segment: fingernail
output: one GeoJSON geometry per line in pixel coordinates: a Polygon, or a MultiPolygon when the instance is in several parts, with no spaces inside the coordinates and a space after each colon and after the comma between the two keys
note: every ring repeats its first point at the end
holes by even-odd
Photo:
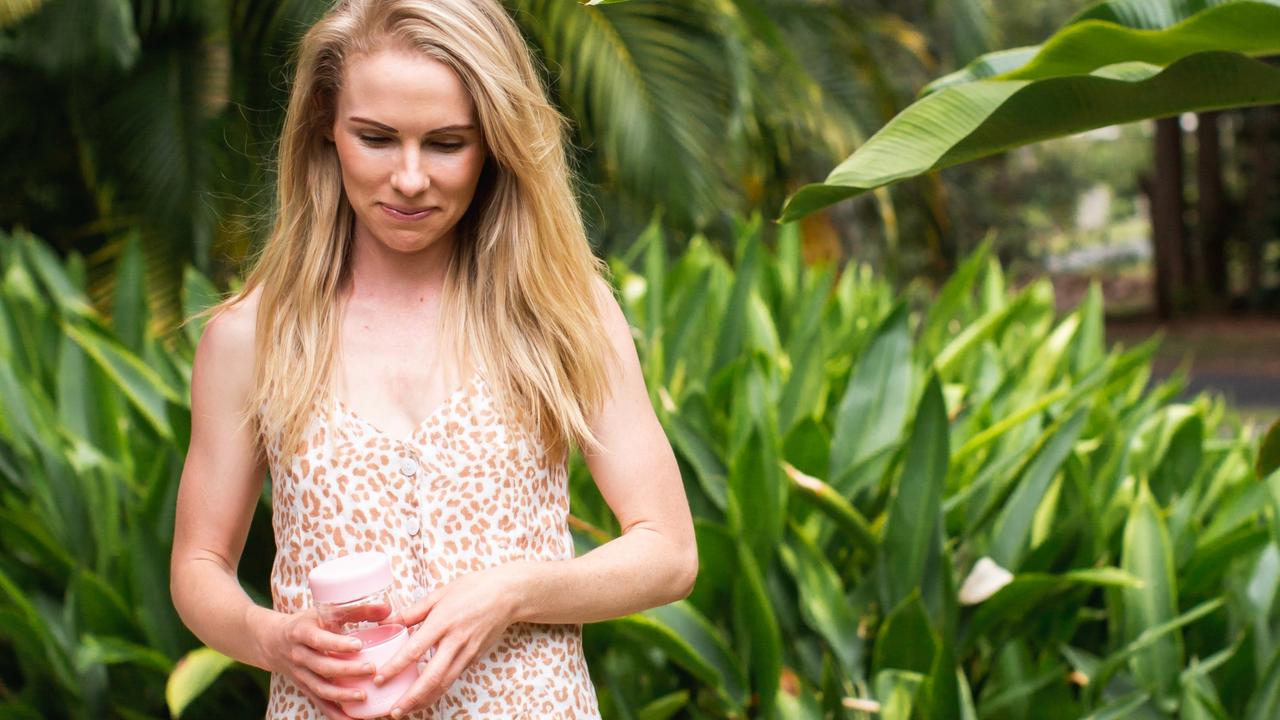
{"type": "Polygon", "coordinates": [[[392,709],[391,716],[398,719],[403,715],[403,711],[398,707],[392,709]]]}
{"type": "Polygon", "coordinates": [[[373,681],[375,685],[381,685],[385,680],[384,676],[379,674],[375,676],[373,681]]]}
{"type": "Polygon", "coordinates": [[[376,669],[373,664],[365,664],[362,668],[362,672],[366,674],[374,673],[376,669]]]}

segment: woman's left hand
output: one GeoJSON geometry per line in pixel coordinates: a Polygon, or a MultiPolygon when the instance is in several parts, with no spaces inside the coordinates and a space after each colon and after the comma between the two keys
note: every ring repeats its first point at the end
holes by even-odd
{"type": "Polygon", "coordinates": [[[384,621],[400,623],[407,627],[421,623],[404,647],[388,662],[377,668],[375,683],[380,684],[423,657],[429,648],[435,647],[434,654],[409,690],[398,701],[391,715],[396,718],[435,703],[474,659],[494,645],[513,621],[517,602],[513,588],[511,568],[499,566],[463,576],[437,589],[402,612],[384,621]]]}

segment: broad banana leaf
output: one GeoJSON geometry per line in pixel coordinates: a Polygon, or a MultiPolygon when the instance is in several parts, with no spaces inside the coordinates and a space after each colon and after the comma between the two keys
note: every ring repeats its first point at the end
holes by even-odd
{"type": "Polygon", "coordinates": [[[1114,0],[1089,7],[1042,45],[996,52],[980,57],[964,69],[925,87],[923,97],[900,113],[828,175],[824,182],[806,185],[788,199],[779,220],[796,220],[841,200],[918,175],[1043,140],[1116,124],[1183,113],[1280,102],[1280,70],[1252,57],[1280,53],[1280,0],[1245,0],[1187,3],[1176,0],[1114,0]]]}
{"type": "Polygon", "coordinates": [[[991,78],[1006,80],[1031,80],[1086,73],[1110,64],[1138,61],[1164,66],[1193,53],[1226,49],[1252,56],[1280,53],[1280,0],[1232,0],[1192,13],[1184,3],[1167,0],[1124,0],[1097,4],[1083,12],[1043,44],[994,52],[978,58],[964,68],[932,82],[921,91],[923,95],[957,84],[991,78]]]}
{"type": "Polygon", "coordinates": [[[793,221],[846,198],[934,170],[989,156],[1015,147],[1112,125],[1191,112],[1280,103],[1280,69],[1236,52],[1212,51],[1188,56],[1165,68],[1138,61],[1105,66],[1087,74],[1034,80],[985,80],[944,88],[912,104],[832,171],[824,182],[804,186],[787,200],[779,221],[793,221]]]}

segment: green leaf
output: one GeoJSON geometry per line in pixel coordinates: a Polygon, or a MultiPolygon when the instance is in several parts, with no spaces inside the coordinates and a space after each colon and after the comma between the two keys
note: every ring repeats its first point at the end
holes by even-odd
{"type": "Polygon", "coordinates": [[[748,315],[758,272],[761,240],[755,231],[744,234],[739,240],[740,261],[735,269],[734,281],[728,305],[724,313],[715,351],[712,369],[717,370],[725,367],[744,350],[748,333],[748,315]]]}
{"type": "Polygon", "coordinates": [[[680,413],[673,413],[665,418],[664,428],[675,449],[693,469],[695,478],[709,499],[722,511],[727,508],[727,478],[728,472],[712,442],[703,436],[702,432],[693,425],[685,421],[680,413]]]}
{"type": "Polygon", "coordinates": [[[1280,467],[1280,419],[1271,424],[1261,442],[1255,468],[1258,478],[1268,477],[1280,467]]]}
{"type": "Polygon", "coordinates": [[[1158,502],[1164,505],[1172,503],[1174,496],[1185,493],[1195,478],[1201,463],[1205,438],[1204,421],[1201,413],[1193,410],[1180,417],[1170,414],[1166,423],[1161,429],[1161,436],[1158,440],[1156,448],[1158,463],[1151,472],[1149,479],[1151,489],[1158,502]]]}
{"type": "Polygon", "coordinates": [[[194,317],[222,301],[222,296],[208,279],[192,266],[185,266],[183,274],[183,311],[186,322],[183,329],[192,347],[198,343],[207,322],[205,318],[198,319],[194,317]]]}
{"type": "Polygon", "coordinates": [[[1037,80],[984,80],[947,87],[925,97],[905,109],[833,171],[823,183],[804,186],[788,199],[779,221],[792,221],[849,197],[934,170],[989,156],[1015,147],[1106,126],[1183,113],[1280,102],[1280,69],[1233,52],[1203,52],[1186,57],[1164,68],[1142,63],[1122,63],[1099,68],[1088,74],[1037,80]]]}
{"type": "Polygon", "coordinates": [[[876,675],[887,669],[905,670],[925,674],[930,671],[940,639],[930,626],[928,615],[918,592],[913,592],[893,609],[886,618],[875,640],[873,664],[873,671],[876,675]]]}
{"type": "Polygon", "coordinates": [[[1280,715],[1280,649],[1277,649],[1268,663],[1266,668],[1261,677],[1258,686],[1250,698],[1246,711],[1245,720],[1272,720],[1280,715]]]}
{"type": "Polygon", "coordinates": [[[945,336],[955,333],[948,332],[948,326],[953,323],[961,324],[958,315],[969,299],[979,275],[986,268],[993,240],[989,237],[957,267],[930,306],[921,341],[924,346],[935,352],[941,349],[945,336]]]}
{"type": "Polygon", "coordinates": [[[791,373],[782,394],[778,414],[779,430],[785,435],[804,419],[812,416],[820,399],[820,391],[825,378],[825,371],[823,363],[825,359],[825,350],[823,336],[819,328],[815,327],[810,335],[801,342],[798,354],[792,357],[791,373]]]}
{"type": "Polygon", "coordinates": [[[146,635],[147,644],[169,657],[178,657],[183,644],[189,636],[173,606],[168,587],[168,561],[170,550],[167,544],[162,544],[154,537],[154,525],[145,528],[138,524],[128,526],[128,539],[125,546],[130,554],[127,560],[130,580],[134,595],[132,599],[135,614],[146,635]]]}
{"type": "Polygon", "coordinates": [[[846,596],[836,571],[815,545],[801,533],[797,532],[779,551],[782,562],[794,579],[797,587],[799,608],[807,624],[820,635],[835,654],[849,677],[860,677],[862,673],[861,664],[862,644],[858,637],[859,620],[846,596]]]}
{"type": "Polygon", "coordinates": [[[1051,611],[1058,604],[1069,600],[1071,591],[1083,587],[1141,588],[1141,581],[1118,568],[1095,568],[1071,571],[1059,575],[1036,573],[1021,573],[978,606],[972,617],[961,631],[960,652],[965,653],[974,642],[986,638],[1003,625],[1006,632],[1017,633],[1024,619],[1033,619],[1051,611]]]}
{"type": "Polygon", "coordinates": [[[941,498],[948,467],[949,423],[937,374],[930,378],[918,407],[907,447],[905,468],[890,499],[881,549],[882,598],[886,607],[895,607],[915,589],[923,584],[925,567],[931,544],[937,541],[941,510],[941,498]]]}
{"type": "Polygon", "coordinates": [[[191,702],[212,685],[221,674],[236,661],[210,648],[203,647],[192,651],[179,660],[166,684],[165,697],[171,716],[175,718],[181,717],[191,702]]]}
{"type": "Polygon", "coordinates": [[[996,521],[994,536],[989,554],[1001,566],[1016,570],[1028,545],[1028,536],[1037,510],[1049,486],[1079,437],[1088,414],[1086,409],[1079,409],[1067,419],[1058,423],[1046,433],[1048,439],[1039,449],[1017,483],[996,521]]]}
{"type": "MultiPolygon", "coordinates": [[[[1122,568],[1142,582],[1142,587],[1122,589],[1126,638],[1133,642],[1152,629],[1166,625],[1177,616],[1177,586],[1173,564],[1173,553],[1165,523],[1151,493],[1143,487],[1132,506],[1123,536],[1122,568]]],[[[1134,655],[1131,664],[1135,675],[1163,708],[1177,706],[1178,675],[1183,666],[1183,646],[1180,634],[1172,631],[1134,655]]]]}
{"type": "Polygon", "coordinates": [[[83,635],[76,656],[76,667],[84,668],[94,665],[103,665],[126,664],[135,665],[168,676],[176,667],[167,657],[151,648],[114,637],[103,637],[92,635],[83,635]]]}
{"type": "Polygon", "coordinates": [[[161,437],[167,440],[174,436],[168,422],[164,402],[186,403],[183,399],[137,357],[112,340],[69,323],[63,323],[63,331],[83,349],[114,382],[125,396],[161,437]]]}
{"type": "Polygon", "coordinates": [[[8,52],[23,59],[24,63],[40,68],[44,73],[59,79],[81,74],[91,77],[105,73],[129,70],[139,57],[140,42],[133,20],[132,10],[127,0],[64,0],[45,4],[22,24],[16,27],[16,37],[9,40],[8,52]]]}
{"type": "Polygon", "coordinates": [[[783,478],[779,460],[780,446],[771,415],[772,409],[765,395],[768,382],[758,362],[751,362],[741,376],[735,394],[735,434],[745,438],[731,463],[728,481],[730,499],[729,508],[730,527],[744,537],[752,549],[760,566],[767,567],[783,535],[786,516],[789,484],[783,478]]]}
{"type": "Polygon", "coordinates": [[[103,636],[118,636],[125,639],[140,638],[140,634],[130,616],[130,610],[120,593],[100,577],[86,570],[82,570],[76,574],[68,590],[78,617],[78,627],[80,631],[103,636]]]}
{"type": "MultiPolygon", "coordinates": [[[[828,476],[835,487],[847,495],[852,483],[862,483],[849,475],[850,471],[868,458],[899,441],[908,410],[911,387],[911,349],[907,307],[900,303],[882,322],[850,376],[838,408],[833,429],[828,476]]],[[[869,475],[876,476],[875,470],[864,470],[869,475]]]]}
{"type": "Polygon", "coordinates": [[[918,688],[926,678],[922,673],[896,670],[886,670],[876,674],[873,681],[875,696],[880,703],[879,717],[885,720],[910,720],[913,716],[913,711],[918,688]]]}
{"type": "Polygon", "coordinates": [[[118,339],[124,347],[135,355],[142,355],[148,320],[146,273],[138,233],[132,233],[124,243],[124,249],[115,269],[114,278],[115,285],[113,301],[112,322],[118,339]]]}
{"type": "Polygon", "coordinates": [[[925,710],[924,715],[932,720],[959,720],[961,700],[957,675],[959,670],[950,637],[942,636],[939,640],[934,656],[929,675],[921,689],[921,701],[925,710]]]}
{"type": "Polygon", "coordinates": [[[993,57],[979,57],[968,67],[931,83],[922,91],[922,95],[946,87],[996,76],[1002,80],[1032,80],[1088,73],[1098,68],[1118,63],[1137,61],[1159,66],[1166,66],[1188,55],[1206,51],[1227,50],[1253,56],[1269,55],[1280,51],[1276,31],[1280,26],[1280,7],[1273,2],[1234,1],[1223,3],[1189,3],[1176,0],[1120,0],[1098,3],[1075,18],[1042,45],[1001,51],[993,57]]]}
{"type": "Polygon", "coordinates": [[[1013,302],[991,310],[975,321],[970,323],[937,354],[934,364],[939,374],[945,377],[954,376],[963,361],[972,353],[978,350],[987,340],[991,338],[1014,317],[1032,304],[1034,284],[1019,294],[1013,302]]]}
{"type": "Polygon", "coordinates": [[[0,628],[4,628],[1,634],[9,641],[20,663],[29,671],[51,676],[61,686],[75,692],[77,688],[68,659],[54,634],[56,628],[44,619],[31,599],[4,571],[0,569],[0,628]]]}
{"type": "Polygon", "coordinates": [[[1127,720],[1134,717],[1134,713],[1148,703],[1151,698],[1149,692],[1135,691],[1114,699],[1087,716],[1083,720],[1127,720]]]}
{"type": "Polygon", "coordinates": [[[1104,361],[1106,353],[1104,301],[1100,285],[1096,281],[1091,283],[1084,301],[1075,313],[1080,320],[1079,330],[1071,348],[1071,365],[1073,373],[1079,375],[1086,373],[1104,361]]]}
{"type": "Polygon", "coordinates": [[[748,644],[750,660],[748,666],[753,692],[760,702],[759,716],[768,717],[772,714],[780,685],[782,668],[782,640],[775,611],[766,590],[761,570],[746,544],[739,541],[738,562],[739,574],[733,586],[733,609],[738,618],[736,629],[747,636],[740,638],[748,644]]]}
{"type": "Polygon", "coordinates": [[[684,601],[676,602],[613,620],[609,622],[638,641],[661,648],[674,662],[717,691],[731,707],[739,709],[745,706],[747,695],[746,681],[739,667],[739,663],[720,633],[696,608],[684,601]]]}
{"type": "Polygon", "coordinates": [[[799,496],[807,500],[832,520],[841,531],[846,535],[856,548],[869,558],[874,558],[878,549],[878,540],[866,520],[858,510],[829,485],[788,466],[785,470],[799,496]]]}
{"type": "Polygon", "coordinates": [[[663,696],[652,701],[647,704],[637,712],[637,720],[667,720],[677,714],[688,705],[690,698],[689,691],[681,690],[663,696]]]}
{"type": "Polygon", "coordinates": [[[99,315],[76,283],[68,274],[61,261],[53,252],[48,245],[25,233],[15,233],[14,236],[30,269],[43,285],[47,294],[65,313],[86,318],[97,318],[99,315]]]}
{"type": "Polygon", "coordinates": [[[600,153],[610,184],[621,184],[642,207],[663,206],[673,225],[684,227],[707,225],[728,203],[728,158],[724,153],[734,97],[734,73],[723,70],[730,61],[718,26],[724,17],[711,6],[698,3],[678,6],[603,1],[586,5],[558,0],[513,0],[506,8],[521,21],[521,30],[538,46],[540,59],[556,76],[555,88],[564,112],[576,119],[583,137],[590,139],[592,154],[600,153]]]}

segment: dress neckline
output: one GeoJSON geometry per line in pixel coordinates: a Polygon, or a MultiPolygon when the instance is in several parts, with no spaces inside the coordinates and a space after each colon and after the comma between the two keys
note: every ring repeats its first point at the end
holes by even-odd
{"type": "Polygon", "coordinates": [[[480,382],[479,373],[473,371],[464,382],[455,389],[431,410],[421,421],[417,422],[405,436],[397,438],[384,431],[377,425],[358,414],[335,393],[331,393],[331,397],[340,410],[350,419],[366,428],[374,434],[387,439],[396,440],[403,443],[411,440],[437,420],[446,411],[474,384],[480,382]]]}

